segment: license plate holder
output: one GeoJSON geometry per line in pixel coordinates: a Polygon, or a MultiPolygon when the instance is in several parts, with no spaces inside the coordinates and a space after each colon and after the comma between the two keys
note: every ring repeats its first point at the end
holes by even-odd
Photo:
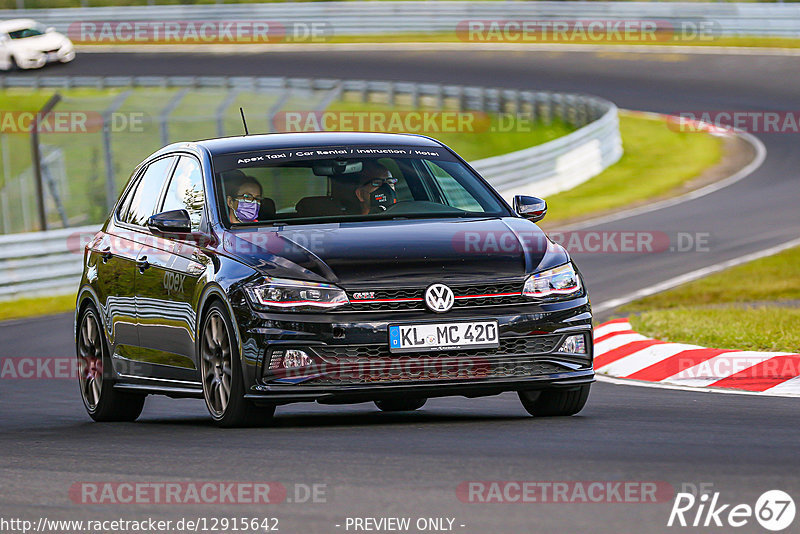
{"type": "Polygon", "coordinates": [[[414,352],[429,352],[447,350],[490,348],[499,348],[499,335],[498,322],[494,320],[447,322],[390,325],[388,329],[389,339],[389,349],[391,353],[414,352]]]}

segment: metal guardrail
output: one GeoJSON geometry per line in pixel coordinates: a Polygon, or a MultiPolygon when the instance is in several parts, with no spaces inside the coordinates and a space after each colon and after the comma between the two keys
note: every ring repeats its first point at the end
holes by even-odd
{"type": "Polygon", "coordinates": [[[93,235],[98,229],[97,225],[83,227],[0,236],[0,299],[6,299],[22,296],[34,296],[50,294],[65,294],[76,291],[82,267],[82,250],[81,235],[93,235]]]}
{"type": "MultiPolygon", "coordinates": [[[[597,174],[618,160],[622,153],[616,106],[609,101],[584,95],[403,82],[287,78],[195,77],[53,77],[7,76],[0,79],[0,87],[60,88],[75,87],[209,87],[235,89],[247,88],[335,90],[336,94],[357,93],[364,102],[379,99],[391,105],[403,99],[417,106],[467,111],[506,112],[549,121],[558,118],[578,128],[560,139],[511,153],[473,162],[474,167],[508,198],[514,194],[537,194],[542,196],[573,187],[597,174]]],[[[76,290],[81,269],[83,244],[99,227],[93,226],[0,236],[0,300],[26,295],[66,293],[76,290]]]]}
{"type": "Polygon", "coordinates": [[[472,166],[509,200],[516,194],[548,196],[574,187],[584,182],[618,161],[623,152],[619,130],[617,108],[611,104],[598,120],[565,136],[541,145],[503,155],[472,162],[472,166]]]}
{"type": "Polygon", "coordinates": [[[270,21],[284,24],[301,23],[322,23],[328,25],[334,35],[453,32],[459,22],[467,20],[575,20],[637,20],[660,21],[678,27],[683,24],[698,26],[704,23],[716,35],[767,35],[800,36],[800,5],[789,3],[732,3],[726,2],[706,3],[684,2],[596,2],[454,1],[402,1],[388,2],[358,1],[354,2],[304,2],[253,4],[181,5],[45,9],[0,10],[0,19],[30,17],[66,32],[72,23],[89,21],[270,21]]]}

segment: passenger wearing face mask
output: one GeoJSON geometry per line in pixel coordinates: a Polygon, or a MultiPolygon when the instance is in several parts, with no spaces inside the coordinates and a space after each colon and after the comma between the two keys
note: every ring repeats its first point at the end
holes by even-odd
{"type": "Polygon", "coordinates": [[[232,178],[226,189],[232,193],[227,196],[227,205],[229,208],[229,217],[231,223],[249,223],[256,222],[258,217],[260,207],[262,200],[262,188],[258,181],[254,178],[246,175],[240,171],[238,172],[242,175],[237,175],[232,178]]]}

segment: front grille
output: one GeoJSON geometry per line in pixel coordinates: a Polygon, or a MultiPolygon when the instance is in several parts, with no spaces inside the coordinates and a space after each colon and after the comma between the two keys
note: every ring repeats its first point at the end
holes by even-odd
{"type": "Polygon", "coordinates": [[[507,378],[519,378],[563,372],[565,369],[552,363],[536,361],[530,358],[501,360],[494,362],[487,360],[480,361],[457,359],[446,359],[433,365],[430,359],[417,358],[398,361],[377,370],[374,365],[350,368],[320,376],[303,384],[324,385],[346,385],[370,383],[402,382],[432,380],[457,380],[507,378]]]}
{"type": "MultiPolygon", "coordinates": [[[[530,301],[521,294],[524,280],[507,281],[483,284],[453,285],[448,284],[454,293],[455,299],[453,309],[471,307],[524,303],[530,301]]],[[[354,297],[363,291],[355,290],[347,292],[351,303],[336,310],[338,312],[367,311],[408,311],[425,309],[424,300],[424,293],[427,287],[416,287],[414,288],[389,288],[373,290],[374,295],[368,299],[358,299],[354,297]]]]}
{"type": "MultiPolygon", "coordinates": [[[[543,356],[554,351],[563,336],[558,335],[526,336],[501,339],[498,349],[451,350],[445,351],[391,354],[386,344],[308,346],[320,359],[310,368],[304,368],[300,377],[314,377],[300,381],[304,385],[345,385],[349,384],[399,382],[426,380],[456,380],[502,378],[516,378],[561,372],[567,369],[554,363],[541,361],[543,356]]],[[[273,370],[267,373],[267,381],[296,378],[290,371],[273,370]]]]}
{"type": "Polygon", "coordinates": [[[456,350],[415,353],[392,354],[386,344],[348,345],[329,345],[312,347],[315,353],[328,363],[335,364],[353,364],[366,363],[377,358],[391,358],[396,360],[423,357],[427,359],[456,358],[477,358],[486,357],[495,358],[499,356],[542,354],[552,352],[562,336],[525,336],[523,337],[502,338],[497,349],[456,350]]]}

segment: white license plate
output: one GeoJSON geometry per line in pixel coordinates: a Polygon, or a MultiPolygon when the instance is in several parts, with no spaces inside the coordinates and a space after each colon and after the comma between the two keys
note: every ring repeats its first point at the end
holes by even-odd
{"type": "Polygon", "coordinates": [[[428,351],[465,348],[486,348],[499,346],[499,337],[497,320],[484,321],[449,323],[435,323],[411,325],[395,325],[389,326],[389,344],[390,352],[428,351]]]}

